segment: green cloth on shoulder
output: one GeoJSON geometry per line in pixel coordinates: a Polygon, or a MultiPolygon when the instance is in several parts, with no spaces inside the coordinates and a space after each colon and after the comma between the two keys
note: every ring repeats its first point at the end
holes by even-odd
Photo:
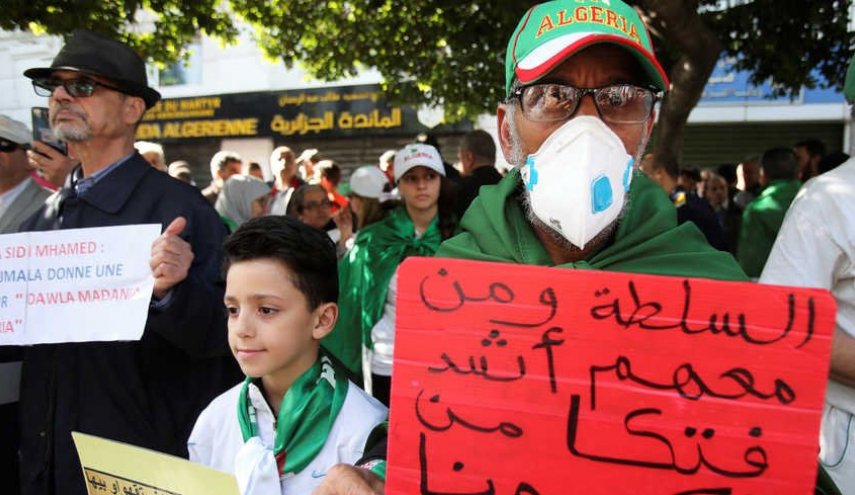
{"type": "Polygon", "coordinates": [[[797,194],[802,184],[797,180],[778,180],[771,183],[764,189],[758,197],[746,206],[743,216],[736,256],[738,261],[749,277],[759,278],[773,246],[787,210],[797,194]]]}
{"type": "Polygon", "coordinates": [[[224,215],[223,214],[219,214],[220,219],[221,219],[226,226],[229,232],[229,233],[233,233],[238,227],[237,223],[232,220],[224,215]]]}
{"type": "MultiPolygon", "coordinates": [[[[698,228],[691,221],[678,226],[676,211],[663,190],[640,172],[634,172],[628,206],[619,223],[613,242],[585,260],[559,265],[563,268],[592,269],[662,275],[709,278],[723,280],[746,280],[746,276],[729,253],[716,250],[710,246],[698,228]]],[[[461,228],[463,232],[442,244],[436,256],[550,266],[554,264],[529,223],[518,198],[521,188],[521,181],[518,170],[514,168],[498,185],[482,187],[480,193],[462,219],[461,228]]]]}
{"type": "Polygon", "coordinates": [[[403,207],[398,207],[382,220],[363,229],[357,236],[354,246],[339,263],[339,318],[334,330],[321,341],[323,346],[358,377],[362,376],[362,345],[372,349],[370,331],[382,316],[390,281],[400,263],[408,256],[433,256],[440,245],[441,237],[436,216],[421,236],[416,239],[414,226],[403,207]]]}

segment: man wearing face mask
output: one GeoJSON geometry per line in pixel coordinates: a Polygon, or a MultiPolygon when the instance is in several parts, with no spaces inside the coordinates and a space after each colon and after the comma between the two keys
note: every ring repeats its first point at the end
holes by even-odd
{"type": "MultiPolygon", "coordinates": [[[[634,167],[644,151],[654,120],[653,105],[668,86],[667,77],[654,57],[651,41],[637,13],[622,1],[558,0],[534,6],[524,15],[508,44],[506,63],[506,101],[498,106],[499,140],[506,160],[515,166],[497,186],[484,186],[461,220],[462,233],[442,243],[436,256],[539,265],[737,280],[748,279],[730,254],[714,250],[694,224],[677,225],[676,210],[662,189],[634,167]]],[[[365,469],[338,464],[314,495],[382,495],[382,482],[365,469]]]]}
{"type": "Polygon", "coordinates": [[[693,223],[677,225],[676,211],[660,188],[637,170],[636,164],[643,153],[655,119],[654,106],[668,86],[668,79],[654,55],[650,38],[637,12],[619,0],[609,2],[556,0],[532,7],[521,20],[508,45],[506,60],[506,100],[497,107],[499,138],[505,159],[516,167],[497,185],[485,187],[462,219],[462,233],[441,245],[439,256],[542,265],[737,280],[745,280],[745,275],[729,254],[713,250],[693,223]]]}
{"type": "MultiPolygon", "coordinates": [[[[537,265],[744,281],[748,279],[731,254],[714,249],[691,221],[678,226],[676,209],[660,186],[641,173],[636,166],[644,152],[655,119],[654,104],[668,87],[668,78],[655,57],[649,35],[635,10],[619,0],[557,0],[533,6],[523,17],[508,44],[506,59],[506,99],[497,109],[499,140],[504,156],[514,167],[497,186],[484,186],[460,222],[462,233],[443,243],[435,256],[537,265]]],[[[838,493],[824,470],[819,468],[816,493],[838,493]]]]}

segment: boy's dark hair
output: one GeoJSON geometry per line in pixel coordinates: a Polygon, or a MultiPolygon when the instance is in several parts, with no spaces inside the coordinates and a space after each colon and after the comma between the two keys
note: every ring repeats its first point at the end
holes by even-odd
{"type": "Polygon", "coordinates": [[[337,302],[338,290],[337,260],[335,246],[327,234],[311,227],[296,219],[280,216],[265,216],[247,221],[225,240],[224,245],[225,258],[223,270],[226,274],[233,263],[262,259],[272,259],[285,264],[294,274],[294,286],[305,295],[310,312],[314,310],[324,303],[337,302]]]}

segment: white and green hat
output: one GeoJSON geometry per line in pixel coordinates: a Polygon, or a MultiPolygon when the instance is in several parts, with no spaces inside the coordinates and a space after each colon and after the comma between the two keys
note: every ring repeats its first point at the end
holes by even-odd
{"type": "Polygon", "coordinates": [[[523,84],[532,83],[544,76],[573,54],[594,44],[605,43],[621,46],[637,59],[652,84],[663,92],[669,87],[668,77],[655,57],[650,37],[637,12],[621,0],[555,0],[535,5],[523,16],[508,44],[506,58],[506,94],[510,95],[510,90],[515,77],[523,84]]]}
{"type": "Polygon", "coordinates": [[[443,162],[441,156],[436,148],[430,145],[419,143],[407,145],[396,153],[394,161],[394,176],[396,184],[405,173],[418,166],[424,166],[445,177],[445,171],[443,162]]]}

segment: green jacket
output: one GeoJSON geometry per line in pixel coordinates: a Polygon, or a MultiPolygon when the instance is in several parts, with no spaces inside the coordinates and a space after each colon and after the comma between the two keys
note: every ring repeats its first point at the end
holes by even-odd
{"type": "Polygon", "coordinates": [[[781,226],[786,212],[801,187],[801,182],[797,180],[779,180],[771,183],[762,191],[760,195],[745,208],[737,249],[737,259],[749,277],[758,278],[761,274],[781,226]]]}
{"type": "Polygon", "coordinates": [[[398,265],[408,256],[433,256],[440,245],[441,237],[436,216],[421,237],[416,238],[414,225],[403,207],[398,207],[382,220],[360,230],[353,247],[339,263],[339,319],[334,330],[322,342],[325,348],[352,372],[357,377],[362,376],[362,346],[372,349],[370,331],[382,316],[390,281],[398,265]]]}
{"type": "MultiPolygon", "coordinates": [[[[613,242],[584,260],[559,266],[566,268],[591,269],[664,275],[700,277],[724,280],[746,280],[745,275],[730,254],[713,249],[693,223],[688,222],[678,226],[675,209],[662,189],[640,172],[636,172],[632,182],[628,207],[619,223],[613,242]]],[[[551,266],[553,262],[532,229],[518,200],[521,187],[519,172],[514,168],[498,185],[484,187],[461,221],[462,233],[443,243],[437,256],[551,266]]]]}

